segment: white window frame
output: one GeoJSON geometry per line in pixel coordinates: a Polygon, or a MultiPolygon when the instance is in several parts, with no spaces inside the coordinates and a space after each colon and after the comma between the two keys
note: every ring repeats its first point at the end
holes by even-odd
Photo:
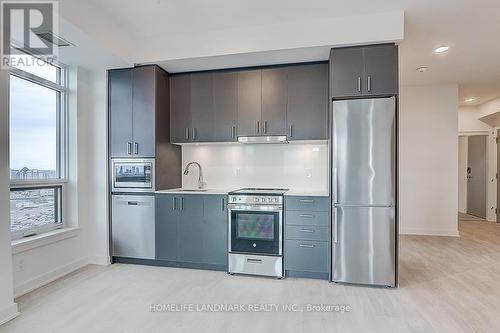
{"type": "Polygon", "coordinates": [[[10,75],[18,78],[23,79],[47,88],[54,90],[59,93],[59,100],[57,104],[57,151],[56,156],[57,162],[56,171],[58,178],[38,180],[10,180],[10,186],[11,191],[18,190],[24,190],[47,188],[54,188],[59,190],[56,205],[57,210],[55,211],[57,223],[48,224],[37,228],[20,231],[11,231],[11,240],[17,240],[26,237],[40,234],[67,227],[63,202],[66,193],[68,169],[68,67],[61,63],[50,63],[59,68],[57,82],[53,82],[33,74],[29,73],[17,68],[9,67],[10,75]]]}

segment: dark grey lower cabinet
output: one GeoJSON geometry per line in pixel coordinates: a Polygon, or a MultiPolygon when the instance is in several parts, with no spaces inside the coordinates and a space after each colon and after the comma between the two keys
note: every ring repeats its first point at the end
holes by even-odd
{"type": "Polygon", "coordinates": [[[162,265],[182,267],[206,269],[225,270],[227,265],[227,210],[226,205],[228,196],[222,195],[213,195],[191,194],[182,195],[178,194],[156,194],[156,258],[162,265]]]}
{"type": "Polygon", "coordinates": [[[285,199],[285,233],[284,256],[286,276],[297,277],[326,279],[330,278],[331,228],[329,208],[330,197],[288,196],[285,199]]]}

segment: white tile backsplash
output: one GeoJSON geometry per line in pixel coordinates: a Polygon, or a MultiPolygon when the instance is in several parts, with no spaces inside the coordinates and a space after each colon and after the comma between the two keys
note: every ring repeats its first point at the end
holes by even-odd
{"type": "MultiPolygon", "coordinates": [[[[322,142],[312,143],[274,144],[224,144],[186,145],[182,146],[182,157],[183,169],[190,161],[195,161],[201,164],[205,181],[208,188],[227,188],[254,187],[287,188],[296,190],[319,191],[328,191],[328,145],[322,142]]],[[[189,175],[183,175],[182,182],[183,187],[193,187],[197,185],[198,172],[193,165],[189,175]]]]}

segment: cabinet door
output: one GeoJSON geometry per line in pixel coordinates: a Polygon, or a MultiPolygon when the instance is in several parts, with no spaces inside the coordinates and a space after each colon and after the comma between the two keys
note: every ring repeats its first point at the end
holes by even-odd
{"type": "Polygon", "coordinates": [[[207,142],[214,141],[214,107],[213,84],[213,73],[198,73],[196,74],[191,74],[191,85],[190,94],[191,103],[190,107],[191,117],[191,141],[207,142]]]}
{"type": "Polygon", "coordinates": [[[262,115],[261,134],[266,135],[286,135],[286,120],[287,98],[287,68],[278,68],[276,69],[267,69],[262,71],[262,115]]]}
{"type": "Polygon", "coordinates": [[[155,157],[155,123],[156,101],[156,72],[157,70],[155,66],[138,67],[133,69],[133,142],[133,155],[139,157],[155,157]]]}
{"type": "Polygon", "coordinates": [[[184,195],[180,197],[180,215],[178,239],[179,245],[179,260],[185,262],[194,262],[199,263],[203,261],[203,255],[204,257],[202,239],[205,237],[203,233],[203,195],[184,195]]]}
{"type": "Polygon", "coordinates": [[[215,133],[215,141],[222,142],[236,141],[237,135],[237,92],[238,76],[236,72],[218,72],[214,74],[213,80],[214,88],[214,93],[215,133]]]}
{"type": "Polygon", "coordinates": [[[261,103],[262,99],[261,74],[261,70],[255,70],[251,71],[244,71],[238,72],[238,136],[251,136],[260,135],[261,119],[261,103]]]}
{"type": "Polygon", "coordinates": [[[203,239],[201,240],[203,243],[204,263],[218,265],[227,265],[228,239],[228,226],[227,203],[227,196],[221,195],[204,195],[204,209],[203,232],[203,239]]]}
{"type": "Polygon", "coordinates": [[[180,201],[175,195],[159,194],[156,198],[155,208],[156,212],[156,258],[161,260],[178,261],[178,247],[179,207],[180,201]]]}
{"type": "Polygon", "coordinates": [[[379,46],[369,46],[364,48],[365,78],[365,86],[366,88],[365,95],[392,95],[397,94],[398,86],[398,65],[397,46],[393,45],[381,45],[379,46]]]}
{"type": "Polygon", "coordinates": [[[131,69],[120,69],[118,70],[112,70],[108,72],[109,115],[110,128],[109,141],[110,157],[124,157],[131,156],[132,150],[132,73],[131,69]]]}
{"type": "Polygon", "coordinates": [[[315,64],[311,65],[292,66],[288,70],[288,104],[287,108],[288,140],[326,140],[328,137],[328,64],[315,64]]]}
{"type": "Polygon", "coordinates": [[[179,75],[171,76],[170,86],[171,92],[170,100],[171,124],[170,122],[171,140],[172,143],[180,143],[187,142],[191,139],[190,132],[191,123],[190,102],[190,77],[189,73],[184,75],[179,75]]]}
{"type": "Polygon", "coordinates": [[[363,47],[354,47],[348,48],[332,49],[330,59],[330,66],[332,73],[332,97],[336,98],[360,96],[365,88],[364,82],[364,74],[363,51],[363,47]]]}

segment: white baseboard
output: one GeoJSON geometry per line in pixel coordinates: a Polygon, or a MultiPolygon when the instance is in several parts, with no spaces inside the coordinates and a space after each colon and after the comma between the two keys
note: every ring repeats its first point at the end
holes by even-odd
{"type": "Polygon", "coordinates": [[[60,278],[76,270],[88,265],[88,258],[82,258],[66,265],[57,268],[51,271],[40,275],[28,281],[22,283],[14,287],[14,297],[16,298],[32,291],[43,286],[60,278]]]}
{"type": "Polygon", "coordinates": [[[111,261],[109,256],[92,256],[94,257],[90,257],[88,261],[88,264],[92,264],[96,265],[105,266],[110,265],[111,261]]]}
{"type": "Polygon", "coordinates": [[[405,235],[416,235],[437,236],[458,237],[460,237],[459,232],[458,230],[450,229],[429,229],[421,228],[423,229],[417,228],[410,228],[406,229],[400,230],[400,234],[405,235]]]}
{"type": "Polygon", "coordinates": [[[12,303],[12,304],[2,309],[0,309],[0,325],[1,325],[13,319],[19,315],[17,303],[12,303]]]}

